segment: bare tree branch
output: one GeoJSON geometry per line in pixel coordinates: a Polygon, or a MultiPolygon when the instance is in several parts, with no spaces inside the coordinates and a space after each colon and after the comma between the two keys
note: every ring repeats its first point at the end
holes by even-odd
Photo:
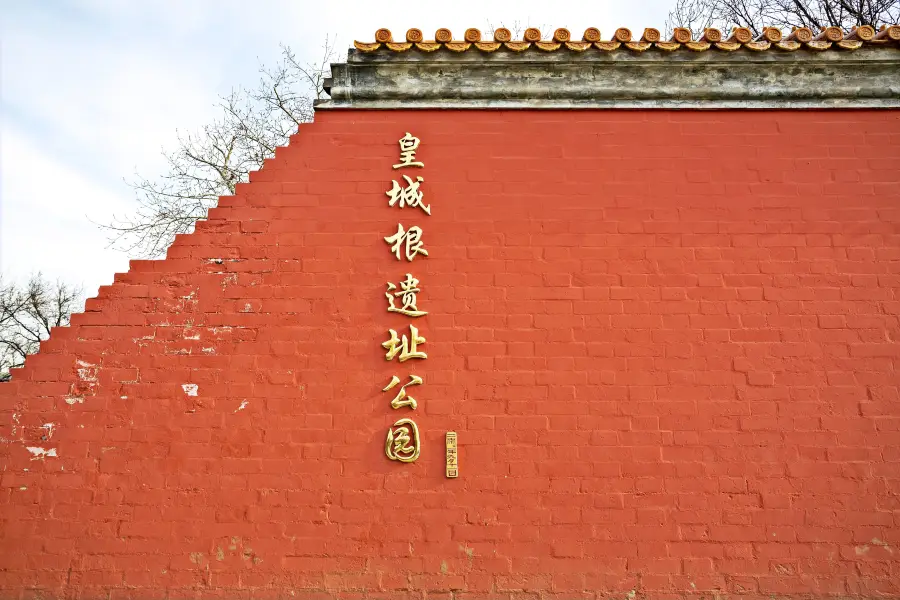
{"type": "Polygon", "coordinates": [[[83,294],[81,288],[58,281],[53,284],[38,274],[32,276],[24,286],[5,282],[0,276],[0,382],[8,381],[10,377],[10,369],[22,366],[27,355],[37,352],[40,342],[48,338],[53,327],[65,326],[69,324],[70,315],[82,306],[83,294]]]}
{"type": "Polygon", "coordinates": [[[666,24],[667,31],[677,26],[691,28],[696,40],[706,27],[715,26],[727,32],[734,27],[748,27],[758,36],[764,27],[771,26],[786,29],[805,27],[818,31],[828,26],[838,26],[845,30],[861,25],[875,25],[895,23],[900,19],[900,0],[676,0],[675,7],[670,11],[666,24]]]}
{"type": "Polygon", "coordinates": [[[518,40],[522,39],[526,29],[531,28],[535,28],[539,30],[544,38],[552,37],[552,31],[544,24],[535,25],[530,23],[530,20],[526,20],[524,23],[518,20],[514,20],[509,25],[502,22],[496,27],[488,20],[484,33],[492,40],[496,29],[503,28],[509,29],[513,40],[518,40]]]}
{"type": "Polygon", "coordinates": [[[234,194],[237,184],[248,181],[250,172],[261,168],[265,160],[273,156],[277,147],[285,145],[301,123],[312,121],[314,100],[325,96],[324,87],[331,63],[335,57],[335,41],[329,36],[323,46],[321,59],[315,63],[303,64],[289,47],[282,47],[282,60],[273,68],[260,67],[260,81],[255,89],[238,88],[220,99],[218,106],[221,111],[219,119],[193,134],[179,135],[177,149],[163,153],[168,164],[167,172],[156,178],[137,176],[130,184],[136,192],[137,206],[134,213],[100,225],[110,233],[111,245],[139,257],[152,258],[162,255],[177,234],[190,232],[197,220],[205,218],[208,209],[216,205],[219,197],[234,194]]]}

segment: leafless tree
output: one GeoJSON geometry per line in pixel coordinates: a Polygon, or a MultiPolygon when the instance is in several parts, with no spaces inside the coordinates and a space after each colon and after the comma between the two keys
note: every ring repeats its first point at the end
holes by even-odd
{"type": "Polygon", "coordinates": [[[734,27],[746,27],[759,36],[764,27],[770,26],[788,29],[795,27],[807,27],[816,32],[828,26],[839,26],[848,31],[853,26],[891,24],[900,22],[900,0],[676,0],[675,8],[669,13],[665,30],[670,31],[675,27],[687,27],[693,31],[696,39],[706,27],[713,26],[728,32],[734,27]]]}
{"type": "Polygon", "coordinates": [[[526,29],[531,28],[536,28],[542,33],[542,37],[546,39],[551,36],[547,35],[548,31],[552,32],[543,24],[530,24],[530,20],[524,22],[517,20],[513,20],[509,25],[502,22],[496,26],[488,20],[485,31],[486,39],[492,39],[495,31],[500,28],[506,28],[510,30],[513,40],[521,40],[526,29]]]}
{"type": "Polygon", "coordinates": [[[0,382],[8,381],[10,377],[10,369],[20,367],[24,364],[25,357],[37,351],[41,341],[49,337],[51,328],[68,325],[71,313],[80,308],[83,301],[83,293],[81,288],[58,281],[54,283],[49,282],[38,273],[30,278],[26,284],[22,285],[6,282],[0,277],[0,382]]]}
{"type": "Polygon", "coordinates": [[[282,60],[273,68],[260,67],[261,78],[256,89],[238,88],[220,99],[221,117],[198,132],[180,135],[177,149],[163,153],[168,163],[167,172],[157,178],[137,177],[130,184],[136,191],[138,206],[134,213],[102,226],[108,230],[114,246],[135,256],[149,258],[161,256],[177,234],[191,231],[195,222],[205,217],[208,209],[216,205],[219,196],[234,194],[236,183],[246,182],[251,171],[259,169],[265,159],[273,156],[277,147],[285,145],[300,123],[312,121],[314,100],[325,97],[324,86],[331,62],[335,57],[334,39],[326,38],[321,59],[314,63],[303,63],[289,47],[282,47],[282,60]]]}

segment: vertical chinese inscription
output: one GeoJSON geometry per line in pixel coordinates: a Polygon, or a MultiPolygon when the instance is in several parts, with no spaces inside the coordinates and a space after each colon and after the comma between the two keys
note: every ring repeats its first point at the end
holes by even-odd
{"type": "Polygon", "coordinates": [[[457,436],[456,432],[446,432],[445,440],[446,448],[446,478],[454,478],[458,477],[458,459],[457,436]]]}
{"type": "MultiPolygon", "coordinates": [[[[395,422],[387,433],[385,443],[385,455],[391,460],[407,463],[415,462],[421,454],[421,442],[417,424],[410,418],[404,418],[395,422]]],[[[431,205],[425,201],[424,192],[421,188],[424,179],[421,175],[414,178],[402,173],[402,181],[392,180],[390,189],[385,191],[389,208],[422,210],[411,214],[431,216],[431,205]]],[[[387,311],[413,318],[425,316],[428,312],[419,308],[417,295],[421,292],[420,281],[408,272],[406,278],[398,283],[387,282],[385,295],[388,303],[387,311]]],[[[412,359],[425,360],[428,356],[421,348],[427,341],[415,325],[409,324],[409,334],[399,333],[394,329],[389,329],[389,338],[382,343],[387,361],[393,361],[396,357],[398,364],[412,359]]],[[[428,252],[424,245],[422,228],[416,225],[405,227],[401,222],[395,234],[383,237],[396,260],[411,262],[418,257],[428,257],[428,252]]],[[[381,391],[388,392],[398,388],[390,404],[393,410],[407,409],[414,411],[418,409],[418,401],[410,395],[408,388],[424,385],[424,380],[420,377],[410,373],[408,382],[403,385],[400,377],[393,375],[390,381],[381,391]]],[[[398,163],[393,165],[393,169],[412,168],[424,168],[424,164],[415,158],[421,141],[408,132],[399,140],[400,156],[398,163]]]]}

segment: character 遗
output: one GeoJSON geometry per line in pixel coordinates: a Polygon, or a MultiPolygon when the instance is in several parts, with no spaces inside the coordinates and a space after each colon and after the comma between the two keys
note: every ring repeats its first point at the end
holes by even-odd
{"type": "Polygon", "coordinates": [[[405,256],[407,260],[411,262],[418,253],[428,257],[428,253],[421,242],[422,232],[421,228],[414,226],[404,231],[402,224],[398,224],[398,232],[392,236],[388,237],[384,237],[385,242],[392,244],[391,251],[396,256],[397,260],[401,260],[401,246],[405,244],[405,256]]]}
{"type": "Polygon", "coordinates": [[[420,442],[419,433],[416,423],[410,419],[406,418],[395,422],[392,428],[388,430],[385,446],[385,452],[388,458],[392,460],[409,463],[413,462],[419,458],[420,452],[420,442]]]}
{"type": "Polygon", "coordinates": [[[392,189],[384,193],[390,198],[389,203],[391,207],[399,203],[399,208],[404,208],[405,206],[421,208],[426,214],[431,215],[430,205],[427,205],[422,202],[423,196],[423,192],[419,190],[419,186],[425,180],[419,175],[414,182],[408,175],[402,175],[408,185],[404,189],[396,180],[392,180],[392,189]]]}
{"type": "Polygon", "coordinates": [[[427,353],[417,350],[417,345],[426,343],[426,339],[419,335],[417,328],[410,324],[410,335],[409,339],[405,334],[400,339],[395,329],[389,329],[391,338],[381,344],[387,350],[385,359],[389,361],[399,354],[399,362],[403,362],[412,358],[427,359],[427,353]]]}
{"type": "MultiPolygon", "coordinates": [[[[424,384],[422,378],[415,375],[410,375],[410,382],[403,385],[391,403],[392,409],[398,409],[402,407],[408,406],[413,410],[417,410],[417,402],[412,396],[408,396],[405,390],[405,387],[424,384]]],[[[393,376],[391,382],[382,391],[388,391],[392,389],[401,382],[397,376],[393,376]]]]}
{"type": "Polygon", "coordinates": [[[404,137],[399,140],[400,150],[400,163],[393,165],[394,170],[405,167],[415,167],[424,168],[424,163],[415,161],[415,154],[421,141],[407,132],[404,137]]]}
{"type": "Polygon", "coordinates": [[[421,291],[418,287],[419,281],[408,273],[406,281],[400,281],[400,290],[396,292],[397,286],[389,281],[387,284],[387,290],[385,294],[389,302],[388,312],[395,312],[412,317],[418,317],[426,315],[428,312],[419,310],[417,306],[417,294],[421,291]],[[395,304],[395,297],[400,297],[403,306],[398,308],[395,304]]]}

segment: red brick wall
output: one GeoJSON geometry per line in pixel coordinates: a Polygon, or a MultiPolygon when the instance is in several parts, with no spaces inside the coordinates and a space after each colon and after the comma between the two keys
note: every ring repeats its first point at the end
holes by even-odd
{"type": "Polygon", "coordinates": [[[143,598],[513,598],[678,597],[691,595],[897,597],[900,593],[900,342],[900,115],[896,112],[393,112],[325,112],[233,197],[224,198],[195,234],[181,237],[161,262],[138,261],[7,383],[0,386],[0,597],[143,598]],[[399,139],[407,130],[420,138],[425,194],[433,215],[386,205],[399,139]],[[411,466],[386,460],[383,443],[390,423],[412,414],[423,434],[422,457],[411,466]],[[430,314],[415,321],[386,311],[385,286],[409,272],[421,280],[420,308],[430,314]],[[386,362],[382,346],[390,327],[404,333],[412,321],[426,338],[427,361],[386,362]],[[397,262],[383,241],[400,223],[422,226],[428,258],[397,262]],[[421,375],[417,412],[391,410],[387,381],[421,375]],[[445,479],[443,437],[448,429],[459,432],[461,477],[445,479]]]}

